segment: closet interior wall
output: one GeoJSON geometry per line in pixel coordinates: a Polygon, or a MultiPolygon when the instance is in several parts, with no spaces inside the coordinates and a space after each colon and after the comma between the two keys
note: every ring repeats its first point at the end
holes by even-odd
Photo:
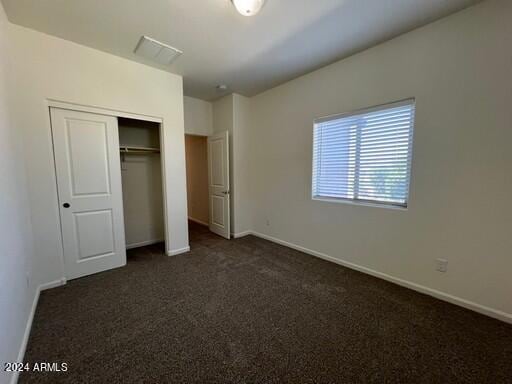
{"type": "Polygon", "coordinates": [[[160,125],[156,123],[132,119],[118,118],[122,182],[126,245],[128,249],[164,241],[164,216],[162,182],[161,157],[159,152],[160,148],[160,125]],[[154,151],[131,153],[132,148],[154,149],[154,151]],[[128,151],[122,150],[128,146],[128,151]]]}

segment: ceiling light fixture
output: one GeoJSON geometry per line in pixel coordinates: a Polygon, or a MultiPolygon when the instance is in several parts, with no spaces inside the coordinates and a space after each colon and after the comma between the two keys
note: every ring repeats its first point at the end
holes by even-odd
{"type": "Polygon", "coordinates": [[[239,13],[244,16],[253,16],[259,13],[265,2],[265,0],[231,0],[233,4],[239,13]]]}

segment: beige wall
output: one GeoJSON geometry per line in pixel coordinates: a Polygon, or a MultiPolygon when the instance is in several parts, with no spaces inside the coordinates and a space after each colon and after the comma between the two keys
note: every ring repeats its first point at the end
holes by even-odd
{"type": "Polygon", "coordinates": [[[212,103],[195,98],[184,96],[184,124],[186,134],[208,136],[213,133],[213,112],[212,103]]]}
{"type": "Polygon", "coordinates": [[[250,187],[249,164],[249,158],[248,154],[250,149],[249,122],[250,99],[241,95],[235,94],[230,94],[218,100],[213,103],[213,130],[215,133],[228,131],[230,143],[229,149],[230,153],[230,207],[231,233],[236,236],[241,235],[250,229],[251,225],[251,210],[249,202],[245,201],[248,196],[250,187]]]}
{"type": "Polygon", "coordinates": [[[38,284],[61,280],[64,275],[56,186],[52,149],[50,124],[48,112],[48,99],[62,101],[163,118],[163,131],[162,140],[165,151],[164,159],[166,182],[165,202],[168,212],[168,220],[166,224],[166,233],[168,238],[167,251],[173,253],[187,250],[188,244],[184,132],[182,78],[175,75],[25,28],[9,24],[9,35],[12,45],[11,59],[16,70],[13,74],[15,86],[13,115],[19,129],[23,134],[29,183],[28,188],[32,211],[31,218],[34,230],[34,238],[37,255],[34,265],[34,277],[38,284]]]}
{"type": "MultiPolygon", "coordinates": [[[[32,278],[33,245],[30,218],[30,205],[27,194],[27,183],[25,174],[21,130],[16,126],[11,118],[10,107],[10,95],[15,83],[9,83],[12,76],[12,71],[10,59],[11,53],[8,38],[8,26],[6,16],[0,2],[0,332],[0,361],[2,365],[6,362],[16,362],[20,351],[36,288],[32,278]]],[[[0,383],[8,383],[11,379],[11,374],[1,369],[0,374],[0,383]]]]}
{"type": "Polygon", "coordinates": [[[203,136],[199,136],[185,135],[186,168],[187,172],[188,215],[190,219],[208,225],[209,219],[208,173],[207,146],[207,138],[203,136]]]}
{"type": "Polygon", "coordinates": [[[233,188],[235,192],[232,196],[234,221],[232,233],[236,236],[241,236],[252,228],[252,221],[251,202],[246,199],[250,196],[252,180],[250,172],[249,154],[251,150],[257,150],[256,147],[253,148],[250,137],[250,99],[241,95],[233,94],[233,122],[232,145],[232,179],[233,188]]]}
{"type": "Polygon", "coordinates": [[[250,195],[245,196],[245,204],[252,204],[253,229],[258,232],[312,250],[377,273],[426,288],[447,298],[490,312],[502,318],[512,320],[512,202],[512,127],[512,75],[512,2],[508,0],[490,0],[297,79],[252,98],[250,107],[251,181],[250,195]],[[316,117],[345,112],[402,99],[416,97],[416,121],[409,207],[406,211],[311,200],[312,136],[313,121],[316,117]],[[446,258],[449,262],[447,273],[435,272],[435,258],[446,258]]]}
{"type": "Polygon", "coordinates": [[[213,132],[216,133],[227,131],[229,132],[229,167],[230,189],[230,215],[231,233],[234,233],[236,223],[234,201],[234,197],[236,193],[236,187],[234,183],[234,179],[233,168],[234,164],[233,155],[233,142],[234,104],[233,100],[234,96],[231,94],[221,98],[213,103],[213,132]]]}

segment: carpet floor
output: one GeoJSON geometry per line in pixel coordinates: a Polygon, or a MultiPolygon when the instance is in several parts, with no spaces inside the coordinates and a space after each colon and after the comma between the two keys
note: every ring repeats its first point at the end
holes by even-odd
{"type": "Polygon", "coordinates": [[[129,251],[126,267],[71,281],[67,285],[41,293],[25,358],[27,362],[67,362],[68,372],[39,373],[27,372],[21,374],[19,383],[422,383],[512,383],[512,326],[381,280],[252,236],[229,241],[212,234],[204,227],[190,224],[191,252],[175,257],[165,257],[162,245],[150,246],[129,251]]]}

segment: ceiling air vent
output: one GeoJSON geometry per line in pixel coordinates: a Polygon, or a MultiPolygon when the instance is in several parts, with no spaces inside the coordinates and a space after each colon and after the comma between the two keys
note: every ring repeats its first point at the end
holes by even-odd
{"type": "Polygon", "coordinates": [[[183,53],[183,52],[175,48],[160,42],[156,40],[146,36],[142,36],[137,45],[135,49],[136,54],[163,65],[168,65],[175,59],[183,53]]]}

